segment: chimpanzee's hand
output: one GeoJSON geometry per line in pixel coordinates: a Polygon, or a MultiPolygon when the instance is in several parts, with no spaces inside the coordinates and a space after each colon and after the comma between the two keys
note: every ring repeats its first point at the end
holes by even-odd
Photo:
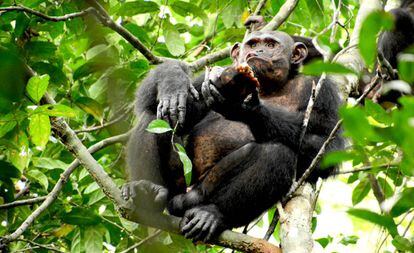
{"type": "Polygon", "coordinates": [[[202,91],[203,96],[206,101],[208,105],[217,104],[223,104],[225,101],[227,104],[238,105],[242,105],[245,99],[249,97],[252,93],[257,93],[257,87],[259,87],[258,79],[256,79],[252,70],[247,64],[243,64],[238,66],[232,66],[226,69],[222,70],[220,76],[214,78],[210,78],[203,83],[202,91]]]}
{"type": "Polygon", "coordinates": [[[199,94],[192,84],[189,76],[190,72],[186,65],[177,61],[172,61],[165,65],[165,69],[161,70],[158,74],[159,83],[157,89],[158,94],[157,95],[158,104],[157,109],[157,118],[167,120],[173,128],[177,123],[182,126],[185,120],[187,100],[189,93],[194,99],[199,100],[199,94]]]}
{"type": "Polygon", "coordinates": [[[191,239],[195,241],[202,241],[206,242],[210,241],[213,237],[218,235],[218,233],[224,230],[225,226],[223,222],[223,216],[214,205],[208,205],[206,206],[200,206],[187,210],[185,214],[180,223],[180,229],[182,233],[186,238],[191,239]]]}
{"type": "Polygon", "coordinates": [[[147,180],[141,180],[137,181],[132,181],[127,183],[122,186],[121,191],[122,197],[126,200],[132,199],[133,203],[136,208],[142,209],[146,209],[152,211],[162,211],[166,207],[168,194],[168,190],[162,186],[153,183],[147,180]]]}

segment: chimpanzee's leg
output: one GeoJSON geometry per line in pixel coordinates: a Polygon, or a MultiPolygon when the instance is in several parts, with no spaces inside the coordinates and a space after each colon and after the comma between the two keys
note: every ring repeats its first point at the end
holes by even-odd
{"type": "Polygon", "coordinates": [[[214,175],[206,177],[203,182],[210,192],[206,193],[206,197],[201,204],[187,210],[184,215],[181,225],[181,229],[186,237],[202,240],[209,240],[211,236],[216,234],[226,228],[230,228],[240,226],[246,224],[255,218],[283,197],[288,191],[292,183],[294,168],[295,153],[287,147],[279,143],[273,144],[263,144],[251,143],[247,148],[238,150],[223,158],[210,173],[220,173],[217,177],[218,181],[212,179],[214,175]],[[224,164],[230,167],[219,167],[224,164]],[[220,172],[220,168],[226,172],[220,172]],[[213,185],[209,185],[212,181],[213,185]]]}
{"type": "Polygon", "coordinates": [[[155,115],[149,112],[143,112],[136,127],[134,129],[128,144],[127,154],[127,158],[129,173],[129,183],[125,184],[122,189],[122,193],[125,199],[132,198],[137,208],[162,210],[165,206],[168,197],[185,192],[186,186],[182,166],[176,153],[172,151],[171,144],[171,133],[157,134],[149,133],[146,129],[151,121],[157,118],[155,115]]]}

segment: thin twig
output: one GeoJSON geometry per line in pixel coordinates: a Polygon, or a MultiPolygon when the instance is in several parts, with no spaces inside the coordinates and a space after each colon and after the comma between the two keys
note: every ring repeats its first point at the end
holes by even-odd
{"type": "Polygon", "coordinates": [[[413,216],[410,221],[406,228],[405,229],[402,235],[404,237],[407,233],[412,224],[413,224],[414,220],[414,216],[413,216]]]}
{"type": "Polygon", "coordinates": [[[145,58],[152,64],[157,64],[163,62],[164,58],[159,57],[154,55],[141,41],[130,32],[126,29],[112,20],[109,15],[106,11],[97,1],[93,0],[88,0],[93,6],[86,9],[82,11],[64,15],[62,16],[49,16],[45,14],[40,12],[21,5],[16,6],[4,7],[0,7],[0,12],[6,12],[15,11],[28,13],[39,17],[49,21],[56,22],[65,21],[70,20],[74,18],[81,17],[91,14],[95,16],[99,20],[101,24],[111,29],[116,32],[125,39],[135,48],[142,53],[145,58]]]}
{"type": "MultiPolygon", "coordinates": [[[[289,0],[284,3],[275,17],[261,30],[263,31],[274,30],[278,28],[287,18],[293,11],[297,5],[298,0],[289,0]]],[[[190,67],[194,72],[199,70],[208,65],[223,59],[227,58],[230,54],[231,46],[211,54],[205,56],[189,64],[190,67]]]]}
{"type": "Polygon", "coordinates": [[[97,131],[98,130],[108,127],[117,123],[124,119],[132,111],[133,107],[129,107],[128,109],[119,116],[116,118],[108,122],[101,125],[88,128],[82,129],[74,130],[76,134],[80,133],[97,131]]]}
{"type": "Polygon", "coordinates": [[[136,37],[130,32],[126,29],[112,20],[107,12],[98,1],[94,0],[86,0],[89,4],[96,8],[97,12],[101,15],[96,15],[99,21],[105,26],[110,28],[116,32],[120,35],[125,39],[145,57],[150,63],[154,64],[158,64],[163,62],[163,58],[156,56],[136,37]]]}
{"type": "MultiPolygon", "coordinates": [[[[306,170],[302,176],[298,181],[297,183],[293,185],[286,196],[285,201],[291,198],[293,193],[301,186],[310,175],[316,167],[322,157],[325,153],[325,151],[327,147],[335,137],[340,127],[343,120],[342,119],[337,122],[337,123],[332,130],[330,134],[326,140],[321,147],[319,151],[312,161],[310,165],[306,170]]],[[[355,106],[359,104],[367,95],[372,89],[374,89],[379,82],[379,77],[375,76],[371,83],[369,85],[367,90],[356,100],[356,104],[355,106]]]]}
{"type": "Polygon", "coordinates": [[[379,183],[379,182],[375,176],[371,173],[368,173],[368,179],[369,181],[375,197],[377,200],[379,205],[382,212],[384,212],[383,208],[380,207],[383,205],[380,205],[384,202],[385,198],[385,195],[382,188],[379,183]]]}
{"type": "Polygon", "coordinates": [[[159,230],[157,231],[153,234],[147,237],[135,244],[125,250],[119,253],[127,253],[139,247],[143,244],[154,238],[159,235],[162,231],[163,230],[159,230]]]}
{"type": "Polygon", "coordinates": [[[8,209],[13,208],[18,206],[27,205],[28,205],[40,202],[46,199],[46,196],[42,196],[40,197],[32,198],[28,199],[20,200],[9,203],[7,203],[0,205],[0,210],[3,209],[8,209]]]}
{"type": "Polygon", "coordinates": [[[53,247],[46,245],[40,244],[33,241],[26,239],[20,238],[16,240],[21,241],[31,244],[32,245],[38,246],[37,247],[52,251],[62,253],[65,251],[62,251],[53,247]]]}
{"type": "Polygon", "coordinates": [[[92,7],[90,7],[86,9],[79,12],[78,12],[67,14],[60,16],[50,16],[40,12],[21,5],[17,5],[17,6],[4,7],[0,7],[0,14],[3,12],[8,12],[12,11],[23,12],[31,14],[39,17],[48,21],[57,22],[70,20],[74,18],[81,17],[85,16],[89,14],[96,14],[96,10],[92,7]]]}
{"type": "Polygon", "coordinates": [[[270,224],[268,230],[267,230],[265,235],[263,239],[268,240],[269,240],[271,236],[274,232],[276,228],[277,224],[279,220],[279,213],[277,208],[276,208],[270,224]]]}

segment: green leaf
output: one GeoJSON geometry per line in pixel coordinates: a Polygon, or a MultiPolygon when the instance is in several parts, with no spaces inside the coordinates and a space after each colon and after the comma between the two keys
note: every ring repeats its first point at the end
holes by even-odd
{"type": "Polygon", "coordinates": [[[200,8],[197,6],[189,2],[180,1],[176,1],[170,6],[173,11],[180,15],[184,17],[191,15],[193,15],[197,16],[201,18],[206,25],[208,21],[208,18],[204,11],[200,8]]]}
{"type": "Polygon", "coordinates": [[[359,238],[358,236],[352,235],[350,236],[345,236],[341,239],[340,243],[346,246],[350,244],[356,244],[358,242],[359,238]]]}
{"type": "Polygon", "coordinates": [[[29,135],[30,133],[32,143],[33,143],[41,149],[43,149],[47,143],[51,134],[51,127],[50,123],[49,116],[40,114],[34,114],[28,119],[30,120],[29,127],[29,135]]]}
{"type": "Polygon", "coordinates": [[[68,80],[65,74],[62,70],[62,69],[52,64],[45,62],[37,62],[30,66],[39,74],[48,74],[50,77],[50,82],[59,85],[66,84],[68,80]]]}
{"type": "Polygon", "coordinates": [[[185,47],[183,39],[181,38],[179,33],[173,25],[167,21],[165,21],[164,24],[163,29],[163,33],[165,40],[166,45],[170,53],[175,56],[179,56],[185,53],[185,47]]]}
{"type": "Polygon", "coordinates": [[[30,78],[26,87],[26,90],[29,96],[33,99],[35,103],[38,103],[43,96],[47,90],[48,85],[49,83],[49,79],[50,79],[49,75],[45,74],[45,75],[38,76],[34,76],[30,78]]]}
{"type": "Polygon", "coordinates": [[[386,198],[388,198],[394,195],[394,191],[393,188],[387,180],[383,177],[381,177],[377,178],[378,181],[386,198]]]}
{"type": "Polygon", "coordinates": [[[9,158],[11,163],[17,168],[21,171],[23,171],[28,165],[30,160],[31,152],[29,148],[29,143],[26,133],[21,130],[19,130],[14,132],[12,138],[11,138],[14,142],[15,146],[19,149],[9,149],[9,158]]]}
{"type": "Polygon", "coordinates": [[[352,193],[352,203],[354,206],[362,201],[368,194],[371,188],[369,180],[367,178],[363,178],[359,183],[354,189],[352,193]]]}
{"type": "Polygon", "coordinates": [[[43,157],[33,157],[32,160],[33,166],[38,168],[53,169],[66,169],[69,165],[59,160],[51,158],[43,157]]]}
{"type": "Polygon", "coordinates": [[[365,62],[367,66],[372,67],[374,65],[377,53],[377,37],[379,33],[382,29],[388,30],[392,29],[393,25],[393,18],[391,14],[384,11],[374,11],[367,16],[362,25],[360,30],[359,37],[359,43],[358,45],[360,53],[365,62]]]}
{"type": "Polygon", "coordinates": [[[96,225],[100,223],[100,217],[92,210],[79,207],[74,207],[69,213],[65,213],[61,215],[61,217],[62,221],[68,224],[79,225],[96,225]]]}
{"type": "Polygon", "coordinates": [[[149,1],[139,0],[141,1],[137,1],[122,3],[121,7],[117,13],[121,16],[133,16],[139,14],[151,12],[158,12],[159,10],[159,6],[155,2],[149,1]]]}
{"type": "Polygon", "coordinates": [[[79,228],[75,230],[73,238],[71,244],[71,248],[70,252],[77,253],[81,253],[82,251],[81,236],[81,232],[80,228],[79,228]]]}
{"type": "Polygon", "coordinates": [[[317,61],[313,61],[310,63],[305,65],[301,70],[302,73],[306,75],[319,76],[323,73],[332,74],[356,74],[354,71],[340,64],[336,63],[327,63],[320,60],[315,60],[317,61]]]}
{"type": "Polygon", "coordinates": [[[38,107],[34,112],[34,113],[38,113],[50,116],[59,117],[74,117],[76,116],[76,112],[71,108],[65,105],[59,104],[56,104],[52,105],[43,105],[38,107]]]}
{"type": "Polygon", "coordinates": [[[414,244],[410,242],[411,241],[406,238],[402,237],[398,235],[392,240],[392,244],[400,251],[405,252],[413,252],[414,250],[414,244]]]}
{"type": "Polygon", "coordinates": [[[13,113],[9,113],[5,115],[0,117],[0,138],[7,134],[9,132],[14,129],[14,128],[17,124],[18,120],[16,120],[16,115],[13,113]]]}
{"type": "Polygon", "coordinates": [[[27,171],[27,175],[32,181],[36,181],[39,182],[42,187],[46,190],[48,189],[48,179],[45,174],[44,175],[41,171],[34,169],[32,169],[27,171]]]}
{"type": "Polygon", "coordinates": [[[75,104],[81,108],[84,111],[90,114],[96,119],[100,122],[102,122],[103,118],[103,107],[97,102],[91,98],[87,97],[81,97],[77,99],[76,98],[75,104]]]}
{"type": "Polygon", "coordinates": [[[327,248],[325,247],[334,240],[333,239],[331,236],[328,236],[328,237],[316,239],[316,240],[323,248],[327,248]]]}
{"type": "Polygon", "coordinates": [[[365,209],[350,209],[346,212],[351,215],[365,220],[383,227],[387,229],[391,236],[394,237],[398,234],[397,227],[394,221],[390,216],[386,215],[381,215],[365,209]]]}
{"type": "Polygon", "coordinates": [[[187,184],[189,185],[191,180],[192,164],[192,163],[186,152],[184,148],[181,144],[177,143],[175,143],[175,145],[178,151],[177,152],[182,163],[183,164],[184,172],[186,179],[187,184]]]}
{"type": "Polygon", "coordinates": [[[85,231],[84,238],[85,236],[85,252],[92,253],[100,253],[104,251],[102,251],[103,241],[103,237],[99,230],[97,228],[93,227],[87,227],[85,231]]]}
{"type": "Polygon", "coordinates": [[[170,127],[169,123],[163,120],[158,119],[150,122],[146,130],[149,132],[157,134],[159,134],[171,131],[174,130],[170,127]]]}
{"type": "Polygon", "coordinates": [[[414,54],[409,54],[403,53],[405,54],[399,54],[398,57],[398,72],[400,79],[401,79],[409,83],[414,84],[414,54]]]}
{"type": "Polygon", "coordinates": [[[46,58],[50,58],[55,55],[54,54],[57,48],[53,43],[45,41],[29,41],[29,42],[25,44],[24,48],[28,51],[31,56],[35,56],[43,59],[46,58]]]}
{"type": "Polygon", "coordinates": [[[414,197],[413,199],[414,193],[414,188],[407,188],[405,189],[404,189],[400,197],[396,203],[395,203],[390,212],[391,216],[396,217],[406,212],[410,209],[414,207],[414,197]]]}

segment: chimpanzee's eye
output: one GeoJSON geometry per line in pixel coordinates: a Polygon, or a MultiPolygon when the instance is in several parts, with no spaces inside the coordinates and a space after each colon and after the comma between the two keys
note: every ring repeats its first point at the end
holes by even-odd
{"type": "Polygon", "coordinates": [[[275,43],[273,42],[269,42],[268,44],[267,42],[267,47],[272,48],[276,47],[275,46],[275,43]]]}
{"type": "Polygon", "coordinates": [[[252,42],[250,45],[251,48],[255,48],[257,45],[257,43],[256,42],[252,42]]]}

